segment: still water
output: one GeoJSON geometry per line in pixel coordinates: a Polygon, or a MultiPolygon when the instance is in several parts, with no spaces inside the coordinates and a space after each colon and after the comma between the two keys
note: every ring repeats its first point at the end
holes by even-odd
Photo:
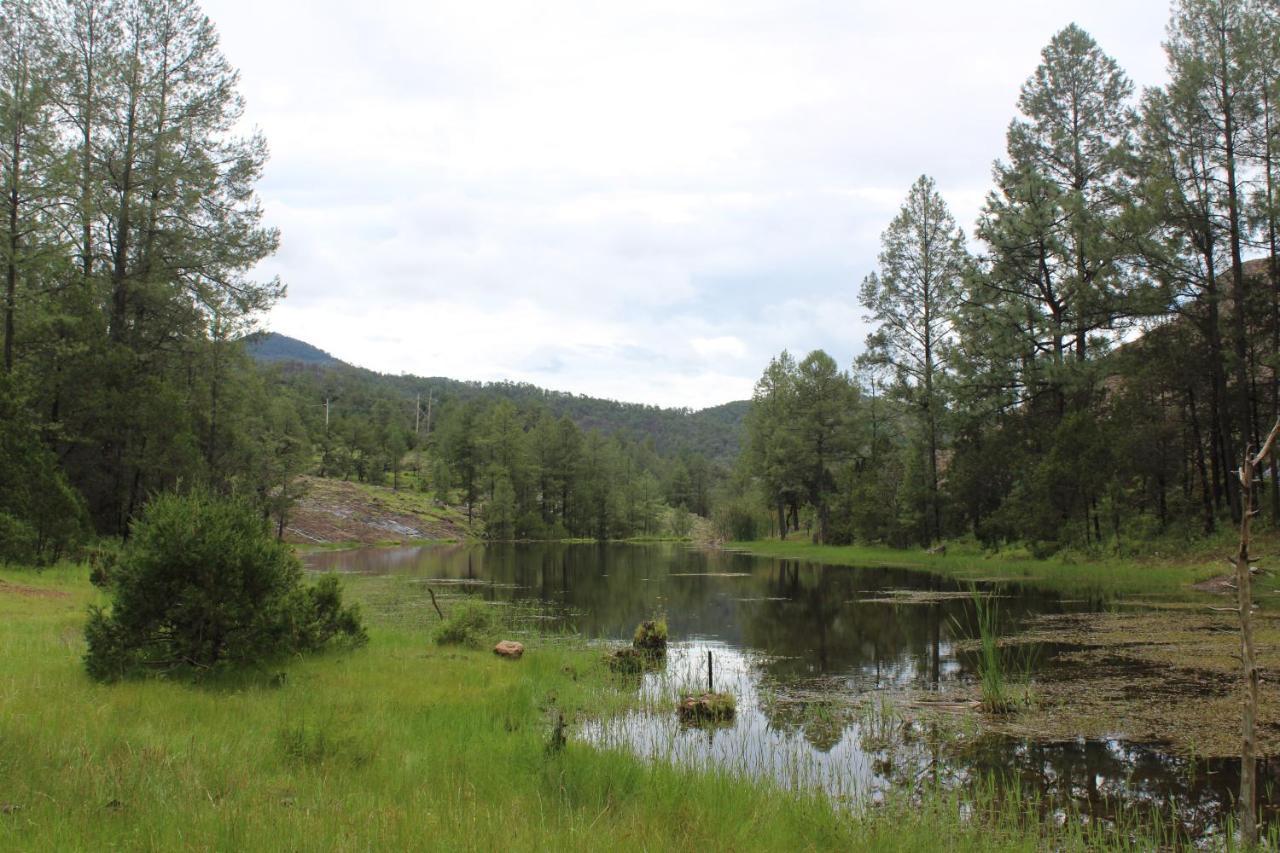
{"type": "MultiPolygon", "coordinates": [[[[930,715],[931,722],[907,722],[899,709],[907,696],[918,702],[976,680],[976,657],[967,641],[976,635],[974,607],[966,588],[947,578],[899,569],[834,567],[670,545],[518,544],[493,546],[455,545],[341,551],[311,555],[307,566],[314,570],[396,575],[409,581],[407,588],[478,596],[493,602],[530,604],[551,624],[600,641],[628,642],[637,623],[660,613],[667,618],[672,646],[663,665],[636,678],[635,688],[653,709],[587,725],[578,735],[602,746],[620,746],[649,757],[767,776],[788,787],[821,787],[835,797],[857,801],[917,790],[925,782],[961,786],[992,775],[1095,818],[1112,819],[1120,810],[1158,812],[1166,822],[1173,817],[1191,838],[1203,838],[1219,829],[1238,788],[1238,762],[1188,760],[1162,750],[1159,745],[1110,740],[1044,743],[976,733],[962,715],[930,715]],[[669,699],[707,686],[709,651],[715,689],[734,693],[739,707],[731,725],[686,728],[671,713],[669,699]]],[[[1006,583],[986,590],[997,597],[1002,632],[1015,631],[1029,616],[1100,609],[1102,600],[1066,598],[1006,583]]],[[[1022,664],[1052,678],[1053,649],[1032,650],[1022,664]]],[[[1280,772],[1264,764],[1261,780],[1263,792],[1280,786],[1280,772]]]]}

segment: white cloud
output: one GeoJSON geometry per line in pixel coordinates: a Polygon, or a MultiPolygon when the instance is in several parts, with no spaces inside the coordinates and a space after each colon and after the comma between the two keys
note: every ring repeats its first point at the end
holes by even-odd
{"type": "Polygon", "coordinates": [[[690,342],[693,349],[701,358],[711,361],[718,361],[728,359],[736,360],[745,358],[748,353],[748,348],[742,340],[732,335],[725,335],[716,337],[695,337],[690,342]]]}
{"type": "Polygon", "coordinates": [[[769,358],[785,346],[799,354],[820,346],[848,365],[866,339],[857,286],[875,264],[878,237],[918,174],[934,174],[962,226],[971,230],[1022,84],[1052,33],[1075,19],[1143,85],[1160,82],[1167,0],[970,3],[795,0],[662,0],[630,5],[570,0],[433,0],[429,3],[319,0],[205,0],[231,62],[241,69],[248,125],[262,128],[274,154],[260,189],[269,221],[283,230],[283,249],[261,269],[288,282],[291,296],[268,317],[268,325],[380,371],[528,381],[553,388],[661,404],[703,406],[746,396],[769,358]]]}

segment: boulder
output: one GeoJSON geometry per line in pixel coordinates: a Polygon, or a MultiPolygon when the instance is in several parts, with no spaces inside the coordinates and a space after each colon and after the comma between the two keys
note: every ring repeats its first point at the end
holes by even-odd
{"type": "Polygon", "coordinates": [[[495,646],[493,651],[497,655],[512,659],[518,659],[523,655],[524,648],[521,643],[512,641],[500,641],[495,646]]]}

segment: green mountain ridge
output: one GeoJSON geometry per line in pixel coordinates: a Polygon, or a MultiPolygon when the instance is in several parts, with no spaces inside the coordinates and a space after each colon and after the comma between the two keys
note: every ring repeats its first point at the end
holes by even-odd
{"type": "Polygon", "coordinates": [[[745,432],[745,420],[751,401],[736,401],[699,410],[628,403],[542,388],[528,383],[467,381],[440,377],[383,374],[349,364],[304,341],[271,331],[248,336],[244,341],[248,354],[261,365],[279,373],[281,379],[322,401],[327,398],[339,406],[345,397],[364,397],[375,391],[389,392],[412,402],[420,397],[424,415],[430,405],[488,397],[506,399],[516,404],[542,404],[558,416],[568,416],[583,430],[595,429],[607,434],[622,434],[637,440],[652,439],[656,451],[667,456],[690,450],[727,465],[738,455],[745,432]]]}

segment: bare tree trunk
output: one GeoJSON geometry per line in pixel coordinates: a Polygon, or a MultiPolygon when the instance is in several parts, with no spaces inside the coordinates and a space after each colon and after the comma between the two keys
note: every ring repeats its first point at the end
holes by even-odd
{"type": "Polygon", "coordinates": [[[1246,448],[1239,474],[1241,486],[1242,512],[1239,547],[1234,561],[1236,572],[1237,606],[1240,626],[1242,670],[1244,691],[1242,713],[1241,779],[1239,800],[1241,841],[1248,849],[1257,845],[1256,794],[1257,746],[1256,739],[1259,681],[1252,625],[1252,573],[1249,554],[1251,520],[1256,513],[1253,507],[1253,482],[1255,471],[1270,455],[1280,429],[1279,419],[1256,456],[1251,456],[1246,448]]]}

